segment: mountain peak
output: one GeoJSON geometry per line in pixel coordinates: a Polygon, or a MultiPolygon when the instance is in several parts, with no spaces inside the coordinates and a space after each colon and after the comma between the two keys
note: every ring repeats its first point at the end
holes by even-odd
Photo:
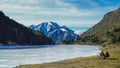
{"type": "Polygon", "coordinates": [[[3,12],[4,11],[0,11],[0,16],[5,16],[3,12]]]}
{"type": "Polygon", "coordinates": [[[47,36],[51,38],[52,38],[53,41],[57,43],[62,41],[65,40],[73,40],[78,38],[79,36],[78,35],[74,33],[74,31],[65,26],[61,26],[59,25],[55,22],[44,22],[42,23],[37,26],[34,26],[36,27],[32,30],[39,30],[37,31],[41,32],[47,36]]]}
{"type": "Polygon", "coordinates": [[[63,28],[67,28],[64,24],[62,27],[63,28]]]}
{"type": "Polygon", "coordinates": [[[52,20],[50,23],[55,26],[57,27],[61,27],[55,22],[52,22],[52,20]]]}

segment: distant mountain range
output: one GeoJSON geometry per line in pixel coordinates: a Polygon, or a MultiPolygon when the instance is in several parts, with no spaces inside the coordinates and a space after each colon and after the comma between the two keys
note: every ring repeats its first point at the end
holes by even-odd
{"type": "Polygon", "coordinates": [[[8,18],[10,17],[5,16],[3,12],[1,10],[0,13],[0,44],[3,45],[39,45],[50,44],[54,44],[54,42],[52,40],[41,33],[30,29],[26,27],[21,24],[20,24],[12,19],[8,18]]]}
{"type": "Polygon", "coordinates": [[[119,43],[120,41],[120,8],[118,8],[118,9],[107,13],[99,23],[95,25],[91,28],[82,34],[81,37],[83,40],[84,41],[90,43],[88,42],[103,44],[115,43],[119,43]]]}
{"type": "Polygon", "coordinates": [[[52,38],[53,41],[57,43],[64,41],[68,41],[75,40],[80,37],[79,36],[79,35],[75,33],[76,32],[72,30],[65,26],[61,26],[54,22],[44,22],[38,25],[32,25],[28,28],[30,28],[37,31],[41,32],[47,36],[51,38],[52,38]]]}
{"type": "Polygon", "coordinates": [[[76,32],[72,30],[65,26],[61,26],[54,22],[44,22],[38,25],[32,25],[28,28],[4,15],[4,14],[1,10],[0,13],[0,29],[1,27],[0,34],[0,44],[12,44],[10,45],[16,44],[14,45],[18,44],[27,45],[25,44],[32,45],[36,45],[51,44],[58,43],[66,41],[71,42],[69,41],[73,41],[78,39],[80,40],[76,41],[80,43],[81,41],[88,44],[94,43],[97,44],[103,44],[120,43],[120,8],[117,8],[119,9],[107,13],[100,22],[89,29],[80,36],[79,35],[78,36],[79,32],[76,33],[76,32]],[[51,38],[48,38],[49,37],[51,38]]]}

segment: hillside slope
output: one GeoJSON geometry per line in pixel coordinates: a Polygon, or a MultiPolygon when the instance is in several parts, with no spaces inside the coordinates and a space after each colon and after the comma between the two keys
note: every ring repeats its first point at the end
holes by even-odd
{"type": "Polygon", "coordinates": [[[4,14],[1,10],[0,12],[0,44],[2,44],[9,45],[7,44],[12,45],[18,45],[16,44],[25,45],[38,45],[42,44],[40,45],[47,44],[54,44],[54,42],[49,38],[45,36],[41,33],[34,31],[26,27],[21,24],[20,24],[17,22],[4,15],[4,14]]]}
{"type": "Polygon", "coordinates": [[[107,13],[100,22],[85,32],[81,35],[82,39],[84,39],[84,41],[96,43],[96,42],[101,44],[102,43],[106,42],[109,43],[116,43],[120,41],[120,8],[118,8],[118,9],[107,13]]]}

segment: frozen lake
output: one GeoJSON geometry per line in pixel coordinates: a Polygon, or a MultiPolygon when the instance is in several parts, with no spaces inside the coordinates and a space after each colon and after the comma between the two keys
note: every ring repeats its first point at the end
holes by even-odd
{"type": "Polygon", "coordinates": [[[43,63],[57,61],[68,59],[76,58],[78,57],[82,57],[96,55],[100,52],[99,48],[96,46],[85,46],[79,45],[81,46],[75,45],[77,46],[73,45],[49,45],[45,46],[40,46],[22,47],[24,46],[18,47],[19,46],[15,47],[11,46],[12,47],[4,47],[0,46],[1,50],[0,48],[0,68],[10,68],[20,65],[26,64],[30,64],[43,63]],[[7,49],[10,48],[12,49],[7,49]],[[15,48],[17,49],[14,49],[15,48]]]}

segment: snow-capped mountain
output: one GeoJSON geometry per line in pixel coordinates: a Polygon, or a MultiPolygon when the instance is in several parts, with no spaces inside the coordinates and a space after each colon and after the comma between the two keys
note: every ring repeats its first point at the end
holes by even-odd
{"type": "Polygon", "coordinates": [[[38,25],[31,25],[30,28],[34,30],[36,30],[43,33],[44,34],[49,37],[52,38],[53,41],[57,43],[63,41],[64,40],[68,41],[71,40],[75,40],[80,37],[79,36],[79,35],[74,32],[74,31],[70,29],[65,26],[59,26],[57,23],[53,22],[44,22],[38,25]]]}

